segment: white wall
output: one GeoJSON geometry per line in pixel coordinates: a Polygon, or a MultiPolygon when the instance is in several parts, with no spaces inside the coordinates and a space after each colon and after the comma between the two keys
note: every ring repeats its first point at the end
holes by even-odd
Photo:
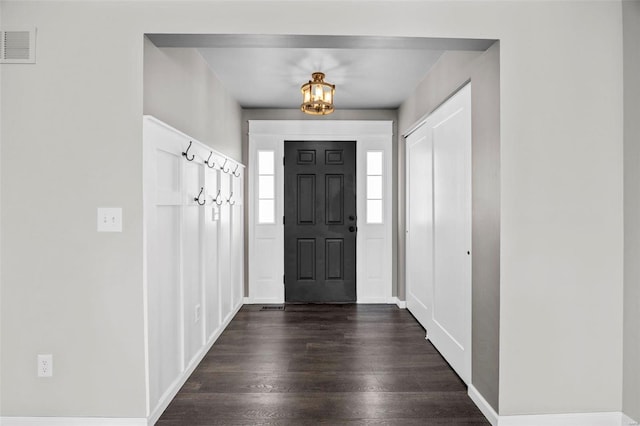
{"type": "Polygon", "coordinates": [[[624,412],[635,420],[640,422],[640,264],[638,260],[640,256],[640,120],[640,52],[637,44],[640,39],[640,1],[623,1],[624,47],[624,166],[625,216],[624,220],[625,232],[624,335],[624,368],[623,373],[624,383],[623,404],[624,412]]]}
{"type": "Polygon", "coordinates": [[[314,2],[262,2],[3,2],[2,25],[38,26],[38,65],[5,67],[2,76],[2,409],[4,415],[144,416],[142,285],[141,137],[143,102],[143,32],[166,32],[280,34],[320,34],[500,38],[501,112],[501,259],[500,414],[620,410],[622,402],[622,41],[620,3],[607,1],[543,2],[327,2],[321,6],[332,21],[305,19],[318,8],[314,2]],[[95,233],[95,208],[99,205],[124,207],[124,233],[109,235],[95,233]],[[35,379],[35,354],[44,351],[53,352],[56,375],[51,381],[35,379]]]}

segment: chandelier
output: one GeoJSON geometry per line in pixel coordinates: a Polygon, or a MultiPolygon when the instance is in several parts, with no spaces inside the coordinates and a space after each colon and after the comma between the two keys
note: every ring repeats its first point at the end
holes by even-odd
{"type": "Polygon", "coordinates": [[[335,85],[328,83],[324,81],[325,74],[321,72],[316,72],[312,73],[312,80],[302,85],[301,90],[303,98],[301,109],[305,114],[320,115],[324,115],[332,113],[334,110],[333,100],[335,89],[335,85]]]}

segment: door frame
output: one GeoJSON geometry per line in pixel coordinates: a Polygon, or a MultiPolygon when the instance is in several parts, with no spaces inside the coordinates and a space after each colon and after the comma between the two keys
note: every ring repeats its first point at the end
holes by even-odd
{"type": "Polygon", "coordinates": [[[399,303],[392,295],[393,246],[392,239],[394,218],[392,209],[394,192],[392,151],[393,121],[337,120],[320,121],[312,120],[249,120],[248,195],[246,202],[248,206],[248,295],[244,303],[284,303],[284,228],[282,221],[284,210],[284,167],[282,162],[285,140],[329,141],[333,140],[356,141],[356,165],[358,228],[356,243],[356,283],[357,303],[399,303]],[[275,158],[275,223],[257,224],[257,195],[258,173],[257,165],[258,151],[273,151],[275,158]],[[366,208],[367,152],[376,151],[383,153],[383,224],[368,224],[365,216],[366,208]]]}

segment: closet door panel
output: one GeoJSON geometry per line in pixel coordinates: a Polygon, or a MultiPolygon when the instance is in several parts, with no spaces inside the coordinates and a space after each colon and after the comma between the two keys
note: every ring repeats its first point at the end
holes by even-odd
{"type": "Polygon", "coordinates": [[[471,165],[471,87],[467,85],[447,101],[434,113],[433,122],[434,171],[433,175],[434,197],[434,266],[433,309],[431,323],[427,326],[429,338],[460,376],[465,383],[470,383],[471,379],[471,165]]]}
{"type": "Polygon", "coordinates": [[[466,180],[467,157],[465,146],[466,139],[464,134],[465,118],[461,111],[434,129],[434,219],[435,227],[434,252],[435,256],[434,303],[433,319],[445,330],[458,345],[465,346],[464,342],[468,317],[464,315],[468,289],[467,265],[469,258],[467,251],[470,247],[467,237],[468,231],[467,221],[468,217],[467,193],[468,187],[466,180]]]}
{"type": "Polygon", "coordinates": [[[407,211],[406,262],[406,285],[407,307],[423,327],[427,328],[432,311],[433,271],[433,204],[432,181],[433,161],[431,128],[425,124],[419,128],[407,138],[406,164],[407,170],[407,211]]]}

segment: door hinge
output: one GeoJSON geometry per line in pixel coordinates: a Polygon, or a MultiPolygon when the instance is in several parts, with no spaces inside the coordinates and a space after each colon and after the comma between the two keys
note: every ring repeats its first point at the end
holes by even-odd
{"type": "Polygon", "coordinates": [[[286,275],[283,274],[283,284],[287,283],[286,282],[286,278],[285,280],[286,276],[286,275]]]}
{"type": "Polygon", "coordinates": [[[285,225],[285,216],[283,216],[283,225],[285,225]]]}
{"type": "Polygon", "coordinates": [[[284,158],[287,158],[283,156],[283,166],[287,165],[286,164],[286,159],[284,158]]]}

